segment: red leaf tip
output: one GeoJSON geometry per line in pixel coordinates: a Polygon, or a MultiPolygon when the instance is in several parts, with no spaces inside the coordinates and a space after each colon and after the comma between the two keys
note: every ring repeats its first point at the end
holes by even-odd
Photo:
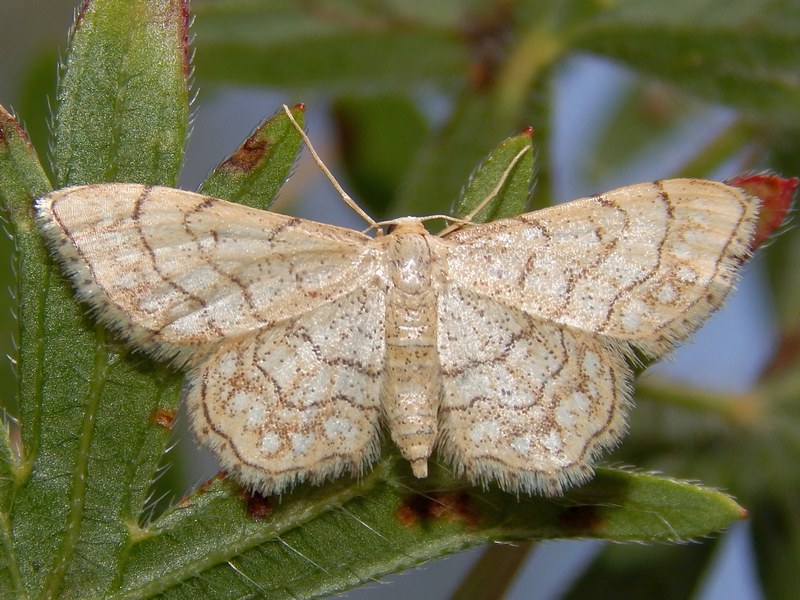
{"type": "Polygon", "coordinates": [[[785,178],[766,173],[742,175],[731,178],[725,182],[729,185],[741,188],[750,194],[761,199],[761,208],[756,233],[751,245],[751,250],[757,249],[782,225],[792,205],[795,194],[800,184],[800,178],[785,178]]]}

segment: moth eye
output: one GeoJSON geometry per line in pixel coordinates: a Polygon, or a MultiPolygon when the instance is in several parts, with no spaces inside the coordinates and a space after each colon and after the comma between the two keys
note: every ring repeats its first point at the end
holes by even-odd
{"type": "Polygon", "coordinates": [[[399,226],[395,223],[391,223],[386,226],[386,234],[390,234],[394,232],[397,228],[399,226]]]}

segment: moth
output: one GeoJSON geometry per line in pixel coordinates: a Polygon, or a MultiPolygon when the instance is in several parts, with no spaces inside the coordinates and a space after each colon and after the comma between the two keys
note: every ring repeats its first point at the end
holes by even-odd
{"type": "Polygon", "coordinates": [[[657,359],[695,331],[728,295],[749,252],[759,209],[758,200],[738,188],[706,180],[676,179],[639,184],[487,224],[455,224],[442,235],[428,234],[419,217],[398,218],[373,237],[360,232],[247,207],[187,191],[127,183],[96,184],[59,190],[37,200],[37,223],[83,304],[132,346],[186,370],[184,395],[194,435],[245,485],[263,494],[277,494],[304,480],[316,484],[346,474],[362,474],[377,458],[383,425],[417,477],[425,477],[433,451],[474,484],[493,482],[511,492],[554,496],[591,478],[595,460],[624,436],[631,393],[629,358],[635,350],[657,359]]]}

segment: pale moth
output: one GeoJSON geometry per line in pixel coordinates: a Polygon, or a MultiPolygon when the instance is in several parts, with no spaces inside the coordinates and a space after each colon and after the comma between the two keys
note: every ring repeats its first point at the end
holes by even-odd
{"type": "MultiPolygon", "coordinates": [[[[596,457],[616,445],[625,431],[632,373],[625,359],[636,349],[655,359],[695,331],[731,290],[754,233],[759,202],[740,189],[712,181],[680,179],[643,183],[483,225],[456,222],[439,235],[428,234],[418,217],[395,219],[385,233],[351,201],[321,164],[346,201],[378,231],[377,236],[264,211],[176,189],[124,183],[99,184],[62,189],[37,200],[38,222],[52,251],[72,281],[79,299],[132,346],[186,369],[185,397],[194,434],[241,483],[263,494],[279,494],[301,481],[318,483],[347,473],[361,475],[377,458],[382,423],[418,478],[426,477],[433,450],[471,483],[495,482],[510,492],[554,495],[591,478],[596,457]]],[[[287,113],[317,160],[306,136],[287,113]]]]}

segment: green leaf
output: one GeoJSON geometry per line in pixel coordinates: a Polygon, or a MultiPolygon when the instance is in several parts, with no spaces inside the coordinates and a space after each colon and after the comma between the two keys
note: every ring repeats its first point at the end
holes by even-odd
{"type": "MultiPolygon", "coordinates": [[[[33,199],[51,189],[43,167],[20,124],[4,107],[0,106],[0,198],[5,217],[13,227],[17,221],[26,219],[30,222],[33,215],[33,199]]],[[[34,231],[26,231],[27,235],[38,241],[38,234],[34,231]]]]}
{"type": "Polygon", "coordinates": [[[598,12],[593,20],[574,24],[573,48],[596,52],[618,60],[642,72],[675,84],[711,100],[735,107],[774,121],[798,121],[800,117],[800,81],[796,78],[797,60],[795,50],[800,42],[800,6],[792,0],[707,0],[703,2],[692,0],[677,0],[666,3],[659,0],[642,0],[634,2],[621,2],[609,10],[598,12]]]}
{"type": "Polygon", "coordinates": [[[743,517],[744,511],[725,494],[654,476],[602,469],[593,482],[554,501],[538,497],[517,497],[497,490],[463,489],[461,482],[451,480],[441,468],[415,492],[406,466],[394,451],[386,451],[378,466],[357,485],[344,479],[322,487],[302,486],[273,506],[270,516],[261,519],[248,515],[246,501],[233,485],[219,480],[154,523],[149,536],[131,553],[130,578],[123,587],[124,597],[136,598],[169,590],[167,597],[185,597],[202,588],[210,596],[236,597],[259,593],[271,598],[295,598],[331,594],[441,555],[484,542],[561,537],[593,537],[624,540],[677,541],[705,535],[743,517]]]}
{"type": "MultiPolygon", "coordinates": [[[[275,199],[279,190],[288,176],[299,150],[301,139],[284,112],[280,111],[260,125],[231,156],[218,166],[201,187],[200,192],[214,197],[237,202],[257,209],[266,210],[275,199]]],[[[304,107],[299,105],[290,110],[297,123],[302,126],[304,107]]]]}
{"type": "Polygon", "coordinates": [[[451,214],[457,217],[481,223],[522,214],[530,208],[530,201],[535,183],[534,170],[534,148],[532,143],[533,129],[527,129],[521,134],[504,141],[483,160],[475,170],[451,210],[451,214]],[[483,207],[479,208],[487,198],[492,198],[483,207]],[[478,209],[477,213],[470,218],[471,213],[478,209]]]}
{"type": "Polygon", "coordinates": [[[54,159],[60,186],[105,181],[130,181],[155,184],[174,185],[181,164],[188,123],[188,15],[183,0],[93,0],[83,4],[74,28],[58,96],[58,109],[55,122],[54,159]]]}
{"type": "Polygon", "coordinates": [[[400,190],[394,210],[408,214],[444,214],[452,207],[474,167],[485,156],[486,150],[505,137],[510,129],[508,115],[499,115],[495,110],[493,98],[488,95],[477,93],[470,93],[460,97],[460,103],[452,113],[448,122],[426,142],[417,156],[407,178],[400,190]]]}
{"type": "MultiPolygon", "coordinates": [[[[800,487],[800,471],[791,467],[800,461],[797,442],[800,408],[797,402],[800,377],[795,361],[776,374],[768,377],[754,389],[738,395],[717,393],[662,383],[651,377],[638,385],[640,400],[632,416],[631,433],[619,453],[621,460],[658,466],[685,477],[699,478],[736,491],[752,516],[752,529],[761,581],[769,598],[791,598],[796,590],[796,565],[800,550],[800,529],[798,525],[796,501],[800,487]]],[[[593,573],[604,570],[607,576],[598,580],[590,574],[580,589],[602,585],[605,579],[614,580],[614,569],[602,558],[601,563],[593,573]]],[[[657,562],[641,566],[641,577],[657,581],[670,575],[654,567],[657,562]]],[[[624,551],[615,550],[620,566],[616,568],[620,579],[625,576],[622,567],[624,551]]],[[[702,575],[686,568],[683,578],[691,580],[702,575]]],[[[671,589],[688,586],[689,582],[676,580],[671,589]]],[[[629,557],[628,564],[633,568],[639,561],[629,557]]],[[[653,584],[653,589],[660,589],[667,584],[653,584]]],[[[668,563],[680,559],[664,557],[668,563]]],[[[678,592],[667,597],[683,597],[678,592]]]]}
{"type": "MultiPolygon", "coordinates": [[[[65,591],[77,597],[104,595],[113,588],[130,542],[138,536],[139,517],[148,501],[148,493],[169,432],[150,421],[156,409],[175,410],[180,378],[139,358],[126,359],[99,328],[95,332],[58,272],[46,262],[29,212],[18,215],[18,226],[37,238],[35,247],[22,248],[21,261],[32,265],[22,276],[21,304],[35,310],[37,329],[28,331],[24,312],[20,323],[21,359],[21,406],[22,450],[30,467],[15,487],[11,516],[14,534],[14,550],[27,594],[54,596],[65,591]]],[[[142,181],[171,182],[176,178],[187,121],[186,13],[182,2],[99,0],[83,4],[67,59],[56,122],[54,152],[60,181],[70,183],[127,177],[142,181]]]]}
{"type": "Polygon", "coordinates": [[[2,203],[0,217],[5,233],[2,246],[3,256],[10,257],[8,283],[8,312],[16,316],[16,322],[2,330],[13,333],[14,347],[10,355],[16,366],[16,381],[3,381],[6,392],[2,407],[11,414],[4,414],[2,433],[2,453],[0,463],[0,596],[22,597],[26,585],[14,547],[14,538],[17,534],[12,517],[16,492],[29,476],[36,450],[35,444],[23,444],[17,423],[9,420],[9,415],[19,420],[22,416],[20,403],[28,409],[25,414],[28,430],[38,431],[41,426],[39,405],[30,407],[29,398],[34,402],[43,377],[41,351],[45,333],[42,318],[44,299],[40,291],[49,282],[49,272],[41,266],[45,260],[45,252],[38,233],[33,224],[33,199],[50,190],[50,184],[36,155],[19,123],[0,105],[0,199],[2,203]]]}

